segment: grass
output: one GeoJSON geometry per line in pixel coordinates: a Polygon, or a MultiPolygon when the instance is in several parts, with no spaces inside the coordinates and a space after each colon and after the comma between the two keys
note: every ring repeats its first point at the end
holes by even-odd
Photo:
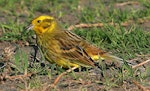
{"type": "MultiPolygon", "coordinates": [[[[116,6],[117,3],[122,3],[127,1],[122,0],[118,0],[107,2],[109,1],[101,0],[90,1],[85,2],[81,0],[67,1],[69,0],[59,1],[39,0],[35,1],[31,0],[22,1],[12,0],[14,1],[8,0],[0,0],[0,18],[1,20],[0,27],[1,25],[0,32],[2,32],[2,36],[0,37],[0,41],[6,41],[11,43],[15,41],[17,46],[19,46],[19,50],[16,51],[13,62],[15,66],[13,70],[17,76],[18,73],[24,73],[25,71],[30,72],[37,73],[33,80],[27,82],[29,88],[39,88],[42,84],[39,75],[42,75],[47,77],[52,80],[55,75],[60,73],[65,70],[50,64],[45,61],[43,62],[47,64],[43,67],[41,66],[41,62],[37,62],[33,63],[33,67],[30,67],[29,62],[30,64],[30,55],[26,54],[24,51],[20,51],[21,46],[16,43],[16,41],[21,41],[25,42],[26,41],[31,44],[35,44],[33,36],[34,36],[34,31],[27,31],[26,28],[34,17],[45,14],[55,16],[53,17],[57,18],[62,27],[65,28],[70,27],[68,26],[83,23],[96,23],[100,22],[104,23],[104,26],[99,28],[98,27],[86,28],[77,28],[72,32],[74,32],[90,42],[96,45],[102,49],[111,52],[116,55],[126,60],[130,60],[134,58],[138,58],[137,54],[138,55],[150,55],[150,35],[149,28],[146,27],[145,23],[141,24],[139,23],[139,19],[141,19],[145,22],[149,21],[150,11],[150,1],[146,0],[137,0],[138,4],[134,4],[121,6],[116,6]],[[123,27],[120,23],[129,21],[130,20],[135,21],[127,26],[123,27]],[[107,24],[111,22],[119,24],[115,26],[107,24]],[[139,8],[133,8],[137,6],[139,8]]],[[[126,65],[122,68],[128,71],[124,75],[123,72],[119,72],[115,78],[116,74],[111,76],[115,79],[111,80],[110,77],[105,76],[103,83],[105,89],[109,90],[110,89],[118,86],[118,82],[131,79],[139,82],[143,84],[150,84],[145,82],[149,77],[149,72],[150,68],[146,65],[145,72],[142,72],[137,69],[133,70],[126,65]],[[137,73],[141,73],[138,76],[137,73]]],[[[84,79],[84,77],[73,74],[70,76],[74,79],[84,79]]],[[[107,69],[104,68],[102,71],[105,75],[107,69]]],[[[82,87],[81,90],[86,91],[87,88],[82,87]]],[[[147,59],[143,58],[143,62],[147,59]]],[[[19,87],[23,89],[26,87],[19,87]]],[[[97,82],[100,83],[102,82],[97,82]]]]}

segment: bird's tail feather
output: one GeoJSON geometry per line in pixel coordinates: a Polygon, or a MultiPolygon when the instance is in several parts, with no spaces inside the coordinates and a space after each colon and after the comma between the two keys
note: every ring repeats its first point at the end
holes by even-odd
{"type": "Polygon", "coordinates": [[[120,58],[107,53],[106,53],[102,55],[101,54],[101,59],[104,60],[106,60],[106,62],[110,62],[119,63],[121,66],[124,62],[122,61],[124,60],[120,58]]]}

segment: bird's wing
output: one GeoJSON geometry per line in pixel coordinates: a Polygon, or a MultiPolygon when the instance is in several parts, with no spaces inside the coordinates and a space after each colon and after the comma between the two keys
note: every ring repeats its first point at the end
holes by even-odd
{"type": "Polygon", "coordinates": [[[59,42],[61,52],[61,56],[65,58],[70,60],[71,61],[80,65],[93,66],[94,68],[94,65],[95,67],[94,62],[88,54],[84,49],[84,47],[79,44],[84,41],[84,40],[75,34],[69,31],[65,31],[65,38],[63,37],[57,39],[59,42]]]}
{"type": "Polygon", "coordinates": [[[78,46],[75,46],[69,49],[67,48],[65,49],[63,48],[61,49],[62,55],[64,58],[68,59],[73,62],[73,61],[78,64],[90,66],[94,66],[94,62],[91,58],[85,51],[82,47],[78,46]]]}

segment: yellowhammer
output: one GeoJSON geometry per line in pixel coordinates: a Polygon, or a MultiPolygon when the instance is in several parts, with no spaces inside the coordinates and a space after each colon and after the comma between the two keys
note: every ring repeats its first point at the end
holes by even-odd
{"type": "Polygon", "coordinates": [[[78,66],[76,67],[82,66],[86,66],[84,67],[91,66],[95,67],[94,63],[95,64],[94,62],[100,59],[104,59],[114,61],[118,61],[123,60],[119,58],[111,55],[101,50],[95,46],[91,44],[74,33],[70,31],[64,30],[59,26],[54,18],[50,16],[39,16],[32,21],[32,24],[29,29],[33,29],[35,32],[37,36],[37,40],[38,46],[42,49],[43,53],[47,60],[51,62],[51,63],[55,63],[60,66],[65,67],[71,67],[78,66]]]}
{"type": "Polygon", "coordinates": [[[54,63],[65,68],[76,67],[76,68],[81,66],[88,67],[95,67],[95,62],[101,59],[120,62],[121,59],[117,57],[111,55],[105,52],[93,45],[88,42],[74,33],[70,31],[64,30],[59,26],[54,18],[50,16],[47,16],[43,15],[45,16],[40,16],[38,17],[33,20],[31,26],[28,28],[34,30],[37,36],[37,41],[38,45],[42,50],[45,57],[50,63],[54,63]]]}

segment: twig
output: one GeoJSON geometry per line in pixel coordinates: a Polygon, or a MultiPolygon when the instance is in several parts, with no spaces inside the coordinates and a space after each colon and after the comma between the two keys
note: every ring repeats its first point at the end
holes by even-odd
{"type": "Polygon", "coordinates": [[[142,57],[150,57],[150,54],[144,55],[137,54],[137,56],[142,57]]]}
{"type": "Polygon", "coordinates": [[[56,85],[60,79],[61,77],[70,72],[78,68],[79,67],[74,67],[70,69],[69,69],[66,71],[60,74],[55,80],[53,84],[56,85]]]}
{"type": "MultiPolygon", "coordinates": [[[[70,25],[72,26],[68,27],[68,30],[73,30],[75,28],[84,28],[97,27],[102,27],[106,24],[102,23],[89,24],[82,23],[77,25],[70,25]]],[[[132,21],[128,21],[128,22],[121,23],[122,26],[128,26],[129,24],[128,23],[132,21]]],[[[116,23],[113,23],[111,22],[107,24],[109,25],[116,26],[120,24],[116,23]]]]}
{"type": "Polygon", "coordinates": [[[74,67],[72,68],[71,68],[66,71],[62,73],[55,79],[53,84],[51,86],[51,84],[46,88],[48,89],[50,87],[54,88],[61,78],[61,77],[70,72],[78,68],[79,67],[74,67]]]}
{"type": "Polygon", "coordinates": [[[72,26],[68,27],[68,30],[73,30],[75,28],[83,28],[96,27],[103,27],[105,25],[102,23],[90,24],[86,24],[82,23],[77,25],[70,25],[72,26]]]}
{"type": "Polygon", "coordinates": [[[132,62],[140,59],[141,58],[133,58],[135,59],[128,60],[128,62],[132,62]]]}
{"type": "Polygon", "coordinates": [[[150,91],[136,81],[133,80],[133,82],[132,80],[133,84],[135,84],[140,90],[145,91],[150,91]]]}
{"type": "Polygon", "coordinates": [[[2,77],[0,78],[2,79],[4,79],[2,78],[12,80],[17,79],[21,79],[26,77],[30,77],[33,73],[29,73],[25,75],[21,75],[11,76],[5,75],[2,77]]]}
{"type": "Polygon", "coordinates": [[[119,6],[131,5],[136,4],[136,5],[140,3],[139,2],[133,1],[127,1],[129,2],[118,3],[114,5],[119,6]]]}
{"type": "Polygon", "coordinates": [[[141,66],[149,62],[150,62],[150,59],[147,60],[136,65],[132,66],[133,69],[141,66]]]}
{"type": "MultiPolygon", "coordinates": [[[[67,30],[72,30],[76,28],[84,28],[97,27],[102,27],[106,24],[102,23],[99,23],[91,24],[80,23],[82,24],[72,25],[70,27],[69,26],[67,30]]],[[[134,20],[127,20],[127,21],[120,23],[120,25],[124,27],[128,26],[135,22],[134,20]]],[[[139,18],[137,21],[140,25],[141,24],[149,20],[150,18],[150,17],[142,17],[144,18],[139,18]]],[[[109,22],[111,23],[105,23],[112,26],[118,26],[119,24],[119,23],[109,22]]]]}

